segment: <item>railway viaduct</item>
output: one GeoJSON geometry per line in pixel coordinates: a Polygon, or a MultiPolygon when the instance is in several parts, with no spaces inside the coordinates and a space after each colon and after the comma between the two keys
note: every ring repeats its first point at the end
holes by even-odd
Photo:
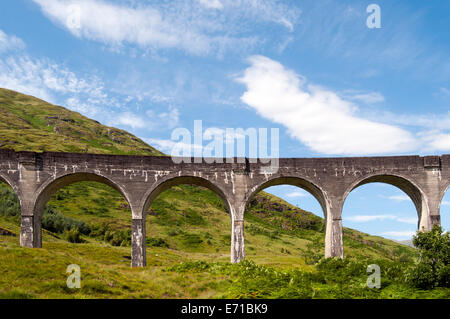
{"type": "Polygon", "coordinates": [[[59,153],[16,152],[12,150],[0,150],[0,180],[10,185],[18,196],[21,208],[21,224],[20,245],[27,247],[42,247],[41,220],[45,206],[51,195],[66,185],[82,181],[95,181],[109,185],[122,194],[129,204],[132,212],[132,230],[131,267],[146,266],[146,233],[145,224],[146,214],[153,200],[164,190],[179,184],[193,184],[209,188],[221,197],[231,218],[231,262],[238,262],[245,258],[244,239],[244,209],[255,194],[267,187],[284,184],[297,186],[311,193],[321,205],[326,220],[325,245],[325,257],[343,257],[342,208],[347,195],[354,189],[364,184],[375,182],[388,183],[401,189],[410,197],[416,207],[419,219],[418,230],[430,230],[434,224],[440,224],[440,203],[450,183],[450,155],[430,156],[349,157],[331,158],[280,158],[277,170],[271,171],[260,160],[243,158],[228,158],[216,163],[200,158],[186,158],[180,163],[169,157],[59,153]]]}

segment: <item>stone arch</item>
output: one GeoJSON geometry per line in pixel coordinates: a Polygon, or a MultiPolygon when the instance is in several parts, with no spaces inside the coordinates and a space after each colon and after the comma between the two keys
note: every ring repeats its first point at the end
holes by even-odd
{"type": "Polygon", "coordinates": [[[131,203],[123,187],[117,183],[106,177],[95,173],[89,172],[77,172],[75,173],[70,173],[60,176],[56,179],[50,180],[40,186],[37,191],[37,196],[35,201],[34,210],[35,214],[42,214],[44,208],[46,204],[52,195],[60,189],[71,184],[79,182],[97,182],[108,185],[116,190],[125,198],[128,203],[131,203]]]}
{"type": "Polygon", "coordinates": [[[167,177],[162,179],[158,182],[148,191],[146,193],[144,197],[143,209],[143,213],[147,211],[154,199],[158,198],[158,195],[165,191],[174,186],[185,184],[195,185],[205,187],[216,193],[223,201],[225,205],[227,211],[233,217],[233,209],[226,195],[226,192],[220,187],[209,180],[203,177],[196,176],[190,175],[181,175],[179,176],[173,176],[167,177]]]}
{"type": "MultiPolygon", "coordinates": [[[[240,240],[235,238],[235,208],[231,203],[226,191],[206,178],[192,175],[181,175],[179,176],[171,176],[163,178],[157,183],[146,193],[144,198],[142,215],[144,216],[151,204],[157,196],[166,190],[174,186],[185,184],[195,185],[205,187],[216,193],[221,198],[225,205],[227,211],[230,215],[231,223],[231,255],[230,253],[231,262],[237,262],[243,259],[243,253],[239,253],[244,250],[240,246],[240,240]]],[[[145,230],[145,224],[142,224],[142,228],[145,230]]]]}
{"type": "Polygon", "coordinates": [[[342,198],[342,208],[349,193],[360,186],[376,182],[388,184],[394,186],[398,188],[408,195],[408,196],[412,201],[416,209],[418,216],[418,229],[421,229],[422,224],[426,229],[428,224],[427,218],[421,218],[424,217],[428,217],[429,214],[428,201],[425,194],[417,184],[410,179],[406,177],[399,174],[385,173],[387,174],[375,174],[363,177],[351,184],[346,190],[342,198]]]}
{"type": "Polygon", "coordinates": [[[319,186],[313,182],[302,177],[294,176],[276,176],[254,187],[246,197],[244,209],[256,194],[268,187],[280,185],[288,185],[300,187],[312,195],[319,203],[323,211],[325,224],[325,245],[324,249],[325,257],[330,257],[332,256],[341,257],[341,253],[342,249],[334,249],[335,242],[339,244],[341,236],[339,231],[339,227],[333,227],[335,217],[331,209],[331,205],[328,197],[325,191],[319,186]]]}
{"type": "Polygon", "coordinates": [[[17,188],[15,185],[4,173],[0,172],[0,182],[3,182],[9,186],[15,191],[16,195],[18,195],[17,188]]]}
{"type": "Polygon", "coordinates": [[[312,182],[308,180],[301,177],[287,176],[277,176],[279,177],[274,177],[260,184],[254,188],[252,190],[246,197],[245,204],[245,208],[255,195],[266,188],[273,186],[282,185],[288,185],[300,187],[312,195],[319,203],[322,209],[325,218],[327,217],[327,213],[329,205],[327,197],[325,192],[319,186],[312,182]]]}
{"type": "Polygon", "coordinates": [[[37,248],[42,247],[42,217],[46,203],[54,193],[63,187],[77,182],[90,181],[99,182],[112,187],[122,194],[129,204],[129,199],[121,186],[108,178],[91,172],[77,172],[63,175],[55,179],[50,179],[41,185],[36,192],[37,195],[30,201],[30,206],[32,214],[31,216],[22,214],[21,231],[21,245],[24,246],[37,248]]]}
{"type": "Polygon", "coordinates": [[[22,202],[22,198],[20,190],[4,173],[0,172],[0,182],[2,182],[9,186],[13,191],[17,198],[19,203],[19,207],[22,208],[23,204],[22,202]]]}

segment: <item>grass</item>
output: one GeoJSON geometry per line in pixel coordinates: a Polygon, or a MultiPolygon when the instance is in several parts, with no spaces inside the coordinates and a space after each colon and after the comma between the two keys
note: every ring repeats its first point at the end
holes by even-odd
{"type": "Polygon", "coordinates": [[[46,102],[36,98],[6,89],[0,88],[0,148],[9,148],[18,151],[39,151],[66,152],[112,154],[143,155],[164,155],[162,153],[126,131],[111,127],[107,127],[76,112],[46,102]]]}
{"type": "MultiPolygon", "coordinates": [[[[259,297],[247,291],[248,286],[237,285],[236,276],[228,267],[236,267],[229,264],[231,223],[229,215],[225,212],[219,197],[209,190],[183,184],[166,191],[157,198],[151,207],[147,220],[147,267],[140,269],[130,269],[130,246],[114,246],[97,236],[83,236],[85,243],[73,244],[67,242],[63,236],[45,231],[43,235],[43,249],[20,248],[18,237],[0,236],[0,267],[2,274],[0,281],[0,297],[9,298],[211,298],[259,297]],[[67,274],[66,269],[69,264],[77,264],[81,267],[82,287],[79,291],[68,289],[66,285],[67,274]],[[199,262],[206,262],[208,268],[220,267],[221,271],[198,271],[195,265],[190,271],[179,271],[177,265],[194,265],[199,262]]],[[[267,193],[260,193],[255,201],[247,208],[245,232],[247,260],[269,271],[314,273],[323,253],[323,219],[285,203],[267,193]],[[298,224],[311,226],[310,228],[286,227],[298,224]],[[281,223],[271,223],[277,219],[281,223]]],[[[70,185],[54,194],[49,203],[60,215],[89,224],[91,228],[106,223],[115,231],[123,231],[131,228],[131,213],[126,203],[114,189],[90,181],[70,185]]],[[[346,255],[355,260],[375,258],[387,261],[398,261],[403,254],[412,260],[415,255],[414,249],[380,238],[361,233],[354,230],[346,229],[346,255]]],[[[247,284],[252,287],[274,292],[264,297],[285,297],[289,296],[323,298],[339,298],[339,285],[316,282],[310,282],[311,290],[279,291],[273,287],[267,287],[257,275],[255,281],[247,284]],[[308,292],[316,291],[314,296],[304,295],[308,292]]],[[[419,292],[412,294],[410,288],[400,285],[398,289],[388,288],[385,293],[369,296],[385,298],[389,292],[394,297],[418,296],[419,292]]],[[[20,229],[17,217],[0,215],[0,226],[19,235],[20,229]]],[[[434,297],[443,293],[439,290],[422,294],[434,297]]],[[[2,184],[0,194],[4,194],[9,188],[2,184]]],[[[363,297],[354,288],[355,297],[363,297]]],[[[6,195],[2,195],[0,202],[5,201],[6,195]]]]}

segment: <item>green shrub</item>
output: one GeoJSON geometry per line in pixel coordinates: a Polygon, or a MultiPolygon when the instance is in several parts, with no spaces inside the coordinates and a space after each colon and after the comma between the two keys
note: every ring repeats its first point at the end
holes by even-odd
{"type": "Polygon", "coordinates": [[[106,223],[101,224],[93,225],[92,230],[89,237],[97,238],[106,242],[107,242],[113,246],[131,246],[131,229],[121,230],[113,229],[110,225],[106,223]]]}
{"type": "Polygon", "coordinates": [[[63,233],[72,229],[77,228],[81,234],[88,235],[91,231],[90,227],[86,223],[64,216],[58,212],[55,208],[50,205],[47,205],[42,218],[42,227],[47,230],[56,233],[63,233]]]}
{"type": "Polygon", "coordinates": [[[81,234],[78,228],[73,228],[65,232],[64,237],[66,240],[72,243],[81,243],[85,241],[81,238],[81,234]]]}
{"type": "Polygon", "coordinates": [[[0,214],[6,217],[18,217],[15,219],[19,222],[21,213],[19,202],[17,196],[13,190],[8,186],[0,182],[0,214]]]}
{"type": "Polygon", "coordinates": [[[185,218],[186,222],[187,223],[191,225],[197,225],[197,226],[206,224],[206,220],[197,212],[194,209],[188,208],[182,213],[185,218]]]}
{"type": "Polygon", "coordinates": [[[413,243],[417,248],[419,252],[419,260],[417,264],[409,270],[407,277],[408,282],[414,287],[424,289],[432,289],[435,287],[450,287],[450,235],[448,232],[444,233],[442,227],[434,225],[431,231],[418,231],[413,238],[413,243]]]}
{"type": "Polygon", "coordinates": [[[169,246],[167,242],[164,239],[160,238],[153,238],[149,237],[151,238],[146,238],[146,242],[148,246],[155,247],[163,247],[168,248],[169,246]]]}
{"type": "Polygon", "coordinates": [[[203,243],[203,240],[199,235],[195,234],[184,234],[183,233],[181,242],[187,247],[196,247],[203,243]]]}

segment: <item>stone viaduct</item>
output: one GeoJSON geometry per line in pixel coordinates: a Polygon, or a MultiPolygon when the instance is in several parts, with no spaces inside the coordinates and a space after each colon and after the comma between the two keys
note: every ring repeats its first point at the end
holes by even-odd
{"type": "Polygon", "coordinates": [[[320,203],[326,220],[325,257],[343,257],[342,210],[345,199],[351,191],[361,185],[374,182],[388,183],[401,189],[410,197],[416,207],[419,219],[418,226],[419,230],[429,230],[435,224],[440,224],[440,203],[450,183],[450,155],[421,157],[417,156],[315,158],[280,158],[278,171],[268,172],[267,165],[258,160],[243,158],[234,158],[223,159],[223,163],[212,163],[206,159],[193,158],[178,164],[170,157],[83,154],[73,153],[52,153],[16,152],[12,150],[0,150],[0,180],[10,185],[18,196],[21,208],[21,224],[20,245],[27,247],[41,247],[41,220],[44,208],[51,195],[64,186],[81,181],[95,181],[109,185],[122,194],[129,203],[132,213],[132,231],[131,266],[146,266],[145,218],[152,201],[164,190],[179,184],[194,184],[209,188],[221,197],[231,217],[231,262],[239,262],[245,257],[244,242],[244,211],[247,204],[255,194],[267,187],[282,184],[298,186],[312,194],[320,203]]]}

